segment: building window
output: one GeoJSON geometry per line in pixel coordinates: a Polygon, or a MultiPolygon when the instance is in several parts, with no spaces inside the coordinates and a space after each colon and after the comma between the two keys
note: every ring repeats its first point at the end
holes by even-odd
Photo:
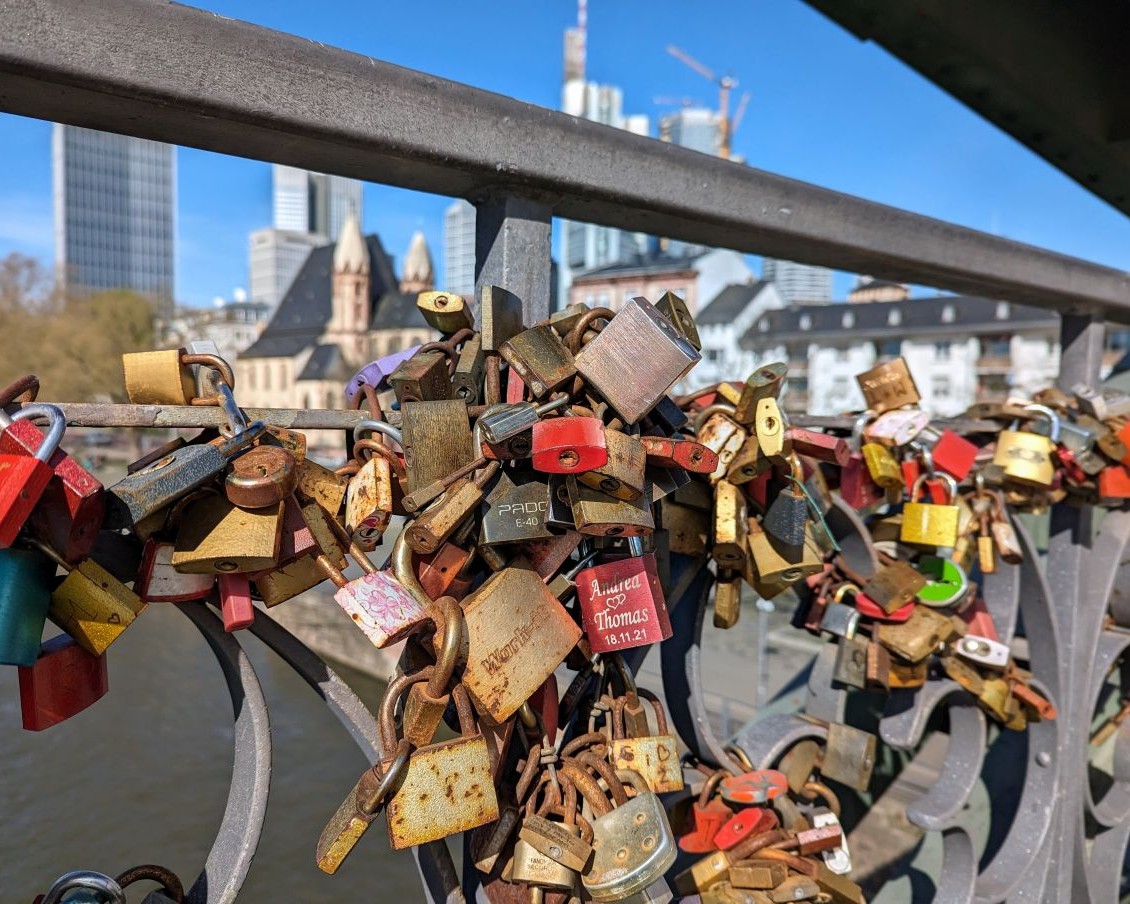
{"type": "Polygon", "coordinates": [[[1010,336],[1003,336],[989,337],[982,339],[981,346],[982,352],[982,356],[986,357],[1001,358],[1007,358],[1010,354],[1010,336]]]}
{"type": "Polygon", "coordinates": [[[932,394],[934,399],[939,400],[947,400],[951,398],[952,390],[950,378],[947,376],[938,376],[933,379],[932,384],[932,394]]]}
{"type": "Polygon", "coordinates": [[[947,340],[943,341],[934,342],[935,359],[941,361],[946,361],[950,360],[951,354],[951,342],[947,340]]]}
{"type": "Polygon", "coordinates": [[[806,314],[800,317],[799,322],[800,329],[805,330],[811,329],[812,323],[811,317],[806,314]]]}
{"type": "Polygon", "coordinates": [[[952,323],[955,318],[955,308],[951,305],[947,305],[942,309],[941,319],[943,323],[952,323]]]}
{"type": "Polygon", "coordinates": [[[1001,320],[1007,320],[1010,315],[1010,307],[1008,302],[998,302],[996,306],[995,315],[996,319],[1001,320]]]}
{"type": "Polygon", "coordinates": [[[721,357],[720,351],[716,349],[706,349],[704,353],[707,360],[712,363],[717,363],[721,357]]]}
{"type": "Polygon", "coordinates": [[[764,332],[768,332],[770,325],[768,318],[763,318],[759,323],[759,331],[764,332]]]}
{"type": "Polygon", "coordinates": [[[325,409],[333,409],[336,396],[331,392],[327,392],[325,400],[325,409]]]}
{"type": "Polygon", "coordinates": [[[885,340],[880,346],[879,353],[881,357],[898,357],[901,350],[901,340],[885,340]]]}
{"type": "Polygon", "coordinates": [[[399,334],[395,334],[390,336],[387,342],[385,355],[392,354],[401,350],[401,338],[399,334]]]}
{"type": "Polygon", "coordinates": [[[272,390],[270,375],[270,364],[264,364],[263,369],[263,386],[265,390],[272,390]]]}
{"type": "Polygon", "coordinates": [[[842,322],[842,327],[845,329],[850,329],[854,327],[855,321],[854,313],[850,311],[843,313],[842,322]]]}
{"type": "Polygon", "coordinates": [[[901,310],[896,307],[889,310],[887,321],[889,326],[897,326],[901,324],[902,317],[901,316],[901,310]]]}
{"type": "Polygon", "coordinates": [[[837,397],[846,395],[848,387],[847,378],[842,376],[837,376],[833,382],[833,392],[837,397]]]}
{"type": "Polygon", "coordinates": [[[594,306],[596,298],[595,294],[591,293],[585,294],[585,304],[590,307],[594,306]]]}
{"type": "Polygon", "coordinates": [[[247,369],[249,388],[253,390],[257,389],[256,370],[255,365],[250,365],[247,369]]]}

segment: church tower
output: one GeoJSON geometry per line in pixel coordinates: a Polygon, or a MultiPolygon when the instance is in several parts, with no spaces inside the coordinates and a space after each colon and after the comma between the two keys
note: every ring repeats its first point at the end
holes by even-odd
{"type": "Polygon", "coordinates": [[[413,295],[434,289],[434,268],[427,242],[422,231],[417,230],[412,237],[405,259],[401,277],[400,290],[402,294],[413,295]]]}
{"type": "Polygon", "coordinates": [[[371,281],[369,252],[356,218],[351,214],[343,225],[333,256],[332,293],[332,315],[326,331],[326,340],[337,343],[354,364],[363,365],[366,351],[366,338],[370,321],[370,291],[371,281]]]}

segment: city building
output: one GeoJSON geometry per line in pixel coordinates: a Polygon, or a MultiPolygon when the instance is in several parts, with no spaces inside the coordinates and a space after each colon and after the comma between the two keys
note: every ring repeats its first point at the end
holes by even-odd
{"type": "Polygon", "coordinates": [[[832,415],[865,407],[855,376],[877,364],[901,356],[905,358],[922,397],[922,407],[938,416],[957,416],[975,401],[1000,400],[1011,394],[1027,396],[1054,382],[1059,367],[1058,315],[1049,311],[976,296],[945,296],[910,298],[903,286],[900,298],[868,302],[854,297],[854,303],[798,305],[763,313],[739,341],[740,348],[753,354],[750,368],[772,361],[786,361],[789,367],[788,389],[782,401],[787,410],[818,415],[832,415]]]}
{"type": "Polygon", "coordinates": [[[250,296],[252,301],[265,304],[273,310],[282,298],[311,251],[327,243],[326,237],[317,234],[276,228],[265,228],[251,232],[249,236],[249,266],[250,296]]]}
{"type": "Polygon", "coordinates": [[[55,258],[63,284],[71,291],[131,290],[151,297],[157,303],[157,313],[167,317],[172,308],[175,285],[176,186],[175,147],[162,143],[56,123],[53,132],[53,179],[55,258]]]}
{"type": "Polygon", "coordinates": [[[671,291],[685,301],[691,313],[696,314],[703,299],[711,300],[729,284],[753,282],[753,275],[741,254],[730,250],[719,249],[679,255],[657,252],[636,256],[626,261],[592,269],[576,275],[573,279],[568,298],[569,302],[605,307],[617,312],[631,297],[643,296],[654,303],[665,291],[671,291]]]}
{"type": "Polygon", "coordinates": [[[828,268],[765,257],[763,261],[762,278],[775,283],[782,297],[789,303],[815,303],[832,301],[832,271],[828,268]]]}
{"type": "Polygon", "coordinates": [[[219,356],[233,364],[244,351],[256,341],[265,326],[270,314],[268,305],[248,300],[246,291],[236,288],[230,301],[217,296],[211,308],[179,308],[168,323],[161,325],[160,333],[163,346],[185,346],[190,342],[198,340],[212,341],[217,346],[219,356]]]}
{"type": "Polygon", "coordinates": [[[362,182],[354,179],[318,173],[282,165],[274,165],[272,171],[273,226],[251,232],[249,239],[249,282],[252,301],[264,303],[274,309],[282,298],[312,250],[337,239],[347,218],[352,215],[360,222],[363,216],[362,182]]]}
{"type": "Polygon", "coordinates": [[[765,280],[726,285],[700,311],[695,320],[702,346],[701,351],[702,359],[686,377],[688,388],[694,389],[721,381],[745,378],[755,368],[755,353],[741,346],[740,340],[765,312],[782,308],[784,303],[775,285],[765,280]]]}
{"type": "MultiPolygon", "coordinates": [[[[417,293],[435,287],[429,250],[421,232],[413,236],[401,277],[397,279],[392,260],[375,234],[363,238],[357,219],[349,217],[337,242],[312,251],[256,342],[241,355],[236,367],[240,403],[251,407],[340,408],[344,406],[344,385],[368,361],[436,338],[415,305],[417,293]]],[[[314,432],[307,438],[311,445],[328,449],[341,447],[340,434],[314,432]]]]}
{"type": "Polygon", "coordinates": [[[661,140],[714,156],[718,155],[721,121],[718,112],[707,108],[695,107],[684,107],[660,118],[659,135],[661,140]]]}
{"type": "MultiPolygon", "coordinates": [[[[562,110],[569,114],[642,135],[650,134],[650,123],[647,115],[625,115],[623,111],[623,92],[619,87],[589,81],[586,76],[586,3],[580,0],[578,7],[578,26],[565,32],[562,110]]],[[[646,254],[653,244],[645,234],[565,220],[561,229],[562,243],[558,277],[558,297],[567,297],[575,273],[628,260],[646,254]]]]}
{"type": "Polygon", "coordinates": [[[443,229],[444,264],[445,278],[441,284],[444,289],[472,300],[475,293],[475,239],[476,219],[474,206],[465,200],[460,199],[453,202],[444,212],[443,229]]]}
{"type": "Polygon", "coordinates": [[[316,173],[301,169],[275,164],[273,168],[273,224],[276,229],[316,234],[335,242],[347,218],[351,215],[363,223],[363,200],[362,183],[358,180],[339,176],[316,173]]]}

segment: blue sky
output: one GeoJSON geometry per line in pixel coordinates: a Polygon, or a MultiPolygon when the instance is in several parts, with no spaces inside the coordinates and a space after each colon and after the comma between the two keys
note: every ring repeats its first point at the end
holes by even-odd
{"type": "MultiPolygon", "coordinates": [[[[727,71],[754,95],[734,146],[753,166],[1110,265],[1130,269],[1130,221],[875,46],[861,42],[798,0],[752,0],[739,4],[700,0],[589,0],[588,77],[624,88],[626,112],[643,112],[655,119],[668,108],[653,103],[656,97],[691,97],[711,105],[717,97],[710,83],[664,52],[673,42],[718,72],[727,71]]],[[[575,21],[575,3],[568,0],[496,0],[489,4],[458,2],[311,3],[299,0],[210,0],[197,6],[550,107],[559,105],[563,29],[575,21]]],[[[247,283],[247,233],[270,223],[270,167],[266,164],[184,148],[178,152],[179,210],[177,284],[179,301],[199,305],[247,283]]],[[[49,261],[53,258],[49,123],[0,114],[0,255],[16,250],[49,261]]],[[[379,232],[390,251],[402,256],[414,229],[424,229],[442,276],[441,214],[449,199],[366,184],[364,227],[379,232]]],[[[836,290],[845,292],[850,279],[840,276],[836,290]]]]}

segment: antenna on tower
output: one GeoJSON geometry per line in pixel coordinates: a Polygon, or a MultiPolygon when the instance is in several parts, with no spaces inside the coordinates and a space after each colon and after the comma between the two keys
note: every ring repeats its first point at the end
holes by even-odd
{"type": "Polygon", "coordinates": [[[587,34],[587,0],[578,0],[577,25],[566,30],[565,43],[564,78],[566,82],[577,80],[584,81],[586,76],[587,34]]]}

